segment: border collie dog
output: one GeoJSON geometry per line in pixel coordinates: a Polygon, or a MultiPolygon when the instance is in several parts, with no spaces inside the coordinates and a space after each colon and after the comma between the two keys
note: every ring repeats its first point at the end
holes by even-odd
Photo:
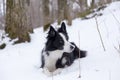
{"type": "Polygon", "coordinates": [[[58,74],[59,73],[60,73],[63,68],[69,66],[73,63],[75,59],[80,58],[78,57],[82,58],[86,56],[86,51],[81,50],[72,42],[67,41],[69,40],[69,38],[66,30],[66,26],[64,22],[62,22],[61,27],[57,30],[56,30],[51,26],[50,25],[50,29],[48,33],[47,40],[47,41],[44,48],[43,48],[41,56],[41,68],[43,68],[43,72],[49,76],[58,74]],[[80,57],[79,55],[80,52],[80,57]]]}

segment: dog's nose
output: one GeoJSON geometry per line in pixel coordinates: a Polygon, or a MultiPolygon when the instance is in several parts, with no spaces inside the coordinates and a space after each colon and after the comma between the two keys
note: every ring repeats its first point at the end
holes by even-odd
{"type": "Polygon", "coordinates": [[[76,47],[72,45],[70,47],[71,51],[72,50],[76,47]]]}

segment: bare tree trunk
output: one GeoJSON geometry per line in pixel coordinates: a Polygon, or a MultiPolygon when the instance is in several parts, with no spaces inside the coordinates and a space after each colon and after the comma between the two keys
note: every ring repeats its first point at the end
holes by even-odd
{"type": "Polygon", "coordinates": [[[72,2],[67,0],[58,0],[58,17],[57,21],[58,19],[58,24],[60,24],[62,20],[67,20],[68,21],[68,25],[71,25],[72,23],[72,14],[71,16],[72,12],[72,2]]]}
{"type": "Polygon", "coordinates": [[[6,19],[5,30],[7,34],[8,32],[8,36],[12,39],[18,38],[18,41],[15,43],[17,43],[28,41],[29,43],[30,39],[29,32],[32,32],[32,29],[29,25],[29,23],[27,19],[28,19],[27,16],[26,12],[26,8],[27,6],[25,1],[27,0],[7,0],[6,3],[6,19]]]}
{"type": "Polygon", "coordinates": [[[66,14],[67,18],[66,20],[69,22],[66,24],[71,25],[72,25],[72,1],[68,1],[70,2],[66,2],[68,3],[66,9],[64,13],[66,14]]]}
{"type": "Polygon", "coordinates": [[[3,0],[3,13],[5,17],[5,10],[6,12],[5,7],[5,0],[3,0]]]}
{"type": "Polygon", "coordinates": [[[4,24],[5,24],[5,0],[1,0],[0,2],[2,3],[0,3],[0,9],[1,11],[0,11],[0,29],[4,29],[5,26],[4,24]],[[2,9],[2,10],[1,9],[2,9]]]}
{"type": "Polygon", "coordinates": [[[43,22],[44,30],[45,30],[49,27],[51,22],[50,19],[50,15],[49,4],[49,0],[42,0],[42,5],[43,3],[42,7],[43,11],[43,22]]]}
{"type": "Polygon", "coordinates": [[[95,0],[92,0],[91,4],[91,8],[92,10],[95,6],[95,0]]]}
{"type": "Polygon", "coordinates": [[[86,10],[87,8],[87,0],[79,0],[80,10],[80,12],[82,12],[86,10]]]}
{"type": "Polygon", "coordinates": [[[97,3],[101,6],[107,3],[106,0],[99,0],[99,3],[97,3]]]}
{"type": "Polygon", "coordinates": [[[60,24],[63,18],[63,4],[62,6],[63,0],[58,0],[58,24],[60,24]]]}
{"type": "Polygon", "coordinates": [[[113,1],[111,0],[107,0],[107,3],[111,3],[113,1]]]}

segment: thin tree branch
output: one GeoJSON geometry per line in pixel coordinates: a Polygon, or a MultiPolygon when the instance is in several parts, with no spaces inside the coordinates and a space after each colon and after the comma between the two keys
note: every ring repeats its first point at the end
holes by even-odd
{"type": "Polygon", "coordinates": [[[120,26],[120,22],[113,13],[109,10],[110,11],[112,15],[115,19],[120,26]]]}
{"type": "MultiPolygon", "coordinates": [[[[78,78],[81,78],[81,72],[80,61],[80,50],[79,53],[79,74],[78,78]]],[[[79,50],[80,48],[80,35],[78,30],[78,37],[79,41],[78,39],[79,43],[79,50]]]]}
{"type": "MultiPolygon", "coordinates": [[[[114,46],[114,48],[119,54],[120,52],[120,48],[118,50],[118,48],[114,46]]],[[[120,45],[118,46],[120,47],[120,45]]]]}

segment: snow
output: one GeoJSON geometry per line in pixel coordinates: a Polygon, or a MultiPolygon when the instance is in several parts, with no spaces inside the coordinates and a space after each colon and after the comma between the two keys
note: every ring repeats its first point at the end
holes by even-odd
{"type": "MultiPolygon", "coordinates": [[[[120,75],[119,77],[120,71],[120,55],[114,47],[118,48],[118,43],[120,43],[120,24],[117,22],[120,21],[120,2],[115,2],[111,4],[103,11],[102,10],[103,16],[97,17],[98,25],[100,32],[102,36],[103,42],[105,46],[106,51],[105,52],[103,48],[100,39],[97,29],[95,18],[90,19],[86,20],[77,19],[73,20],[72,25],[71,27],[67,25],[67,29],[70,39],[70,41],[74,41],[78,47],[80,42],[80,48],[88,51],[88,53],[87,57],[82,59],[77,59],[70,67],[63,69],[62,73],[54,76],[53,77],[49,77],[47,76],[43,73],[41,68],[39,68],[41,64],[40,59],[41,51],[46,41],[45,36],[46,38],[46,33],[45,31],[44,33],[42,28],[35,29],[33,34],[31,34],[31,39],[32,39],[30,43],[25,42],[20,44],[13,45],[9,42],[9,38],[5,38],[4,42],[7,43],[6,49],[0,50],[0,80],[120,80],[120,75]],[[81,73],[81,77],[80,79],[78,78],[79,74],[79,72],[81,73]],[[79,60],[80,60],[80,72],[79,69],[79,60]],[[118,21],[114,18],[114,16],[116,17],[118,21]],[[80,36],[80,41],[79,38],[79,34],[80,36]]],[[[56,26],[56,23],[52,24],[56,26]]],[[[1,31],[0,31],[1,34],[3,32],[1,31]]]]}

